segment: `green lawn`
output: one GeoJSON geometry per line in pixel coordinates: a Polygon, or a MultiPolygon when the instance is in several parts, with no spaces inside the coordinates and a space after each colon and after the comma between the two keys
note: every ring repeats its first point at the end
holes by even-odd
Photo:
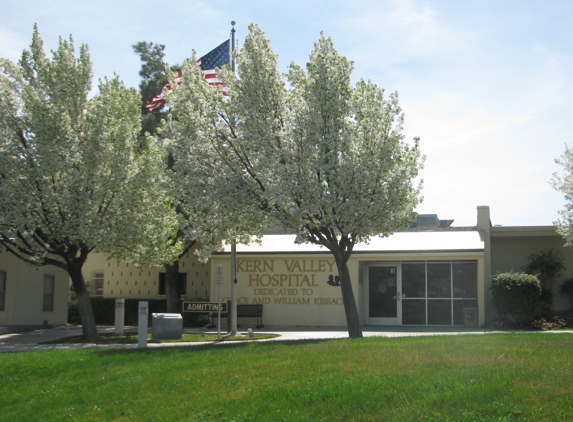
{"type": "Polygon", "coordinates": [[[0,354],[0,420],[13,421],[67,420],[88,421],[232,421],[345,421],[358,420],[449,421],[569,421],[573,419],[573,334],[523,333],[406,338],[374,338],[295,342],[272,342],[198,346],[175,349],[54,351],[7,353],[0,354]]]}

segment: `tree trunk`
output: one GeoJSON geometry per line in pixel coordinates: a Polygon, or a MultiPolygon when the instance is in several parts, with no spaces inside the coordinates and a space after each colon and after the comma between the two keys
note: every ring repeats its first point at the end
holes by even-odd
{"type": "Polygon", "coordinates": [[[349,337],[352,338],[356,338],[363,337],[363,335],[360,323],[358,311],[352,287],[350,274],[347,265],[347,261],[337,254],[333,254],[336,262],[339,274],[342,294],[347,325],[349,337]]]}
{"type": "Polygon", "coordinates": [[[178,285],[179,275],[179,263],[180,262],[176,261],[170,264],[165,264],[165,283],[166,301],[167,313],[177,313],[181,312],[180,308],[179,297],[178,285]]]}
{"type": "Polygon", "coordinates": [[[74,266],[69,268],[69,272],[72,282],[78,303],[78,307],[82,324],[83,338],[87,340],[97,339],[99,336],[88,289],[83,276],[82,271],[83,263],[79,263],[74,266]]]}

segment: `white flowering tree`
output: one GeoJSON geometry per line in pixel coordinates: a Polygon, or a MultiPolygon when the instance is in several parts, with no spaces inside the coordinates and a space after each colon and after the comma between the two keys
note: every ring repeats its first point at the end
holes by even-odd
{"type": "Polygon", "coordinates": [[[277,58],[263,32],[256,25],[252,25],[237,59],[238,76],[225,69],[219,73],[229,87],[230,101],[223,98],[206,84],[200,72],[190,62],[186,66],[183,83],[167,98],[173,118],[167,120],[163,132],[170,141],[175,153],[177,174],[186,180],[190,174],[196,182],[201,179],[204,187],[195,186],[190,191],[185,183],[177,184],[178,188],[186,189],[180,196],[198,199],[208,213],[213,205],[224,214],[230,210],[256,217],[260,222],[263,214],[267,225],[276,225],[297,234],[297,242],[308,242],[326,247],[332,253],[339,272],[349,337],[362,337],[358,313],[347,264],[355,245],[377,235],[386,236],[411,224],[413,208],[419,203],[419,187],[412,183],[423,163],[417,139],[409,146],[401,133],[403,118],[396,93],[384,98],[384,91],[373,83],[361,80],[353,87],[350,80],[353,64],[337,53],[330,38],[323,36],[316,42],[306,69],[292,64],[286,78],[277,70],[277,58]]]}
{"type": "Polygon", "coordinates": [[[560,217],[557,221],[554,222],[558,233],[562,236],[566,243],[566,246],[573,247],[573,151],[569,146],[565,145],[565,151],[560,159],[556,159],[555,162],[563,167],[564,174],[554,173],[551,183],[553,187],[564,195],[566,202],[564,209],[559,211],[560,217]]]}
{"type": "Polygon", "coordinates": [[[41,39],[35,27],[30,50],[24,52],[19,64],[0,59],[0,241],[2,247],[32,265],[53,265],[69,272],[77,298],[85,338],[92,339],[98,335],[88,290],[82,274],[82,267],[91,251],[96,249],[139,264],[155,265],[176,256],[181,245],[171,246],[164,240],[177,232],[177,220],[164,194],[155,188],[162,173],[162,163],[158,147],[152,143],[143,145],[137,140],[140,129],[140,96],[136,90],[126,88],[117,78],[100,81],[99,92],[90,98],[92,69],[87,47],[83,44],[76,59],[72,40],[61,40],[50,61],[44,52],[41,39]]]}

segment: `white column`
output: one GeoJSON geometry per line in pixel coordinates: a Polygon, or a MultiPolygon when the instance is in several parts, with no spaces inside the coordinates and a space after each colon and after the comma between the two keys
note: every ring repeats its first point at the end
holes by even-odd
{"type": "Polygon", "coordinates": [[[478,206],[477,211],[477,227],[479,231],[481,240],[484,242],[484,281],[483,288],[478,292],[479,326],[492,319],[492,298],[490,290],[491,284],[491,223],[489,206],[478,206]]]}
{"type": "Polygon", "coordinates": [[[115,303],[115,326],[114,335],[124,335],[124,330],[125,308],[125,298],[116,298],[115,303]]]}
{"type": "Polygon", "coordinates": [[[138,348],[147,348],[148,321],[148,301],[139,301],[138,325],[138,348]]]}

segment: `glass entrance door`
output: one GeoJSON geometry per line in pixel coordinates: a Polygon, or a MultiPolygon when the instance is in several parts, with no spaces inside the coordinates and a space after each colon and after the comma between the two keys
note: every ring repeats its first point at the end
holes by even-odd
{"type": "Polygon", "coordinates": [[[367,324],[387,324],[392,325],[397,324],[401,324],[401,310],[399,272],[399,266],[388,264],[372,264],[368,266],[368,273],[367,277],[368,283],[367,296],[366,301],[368,305],[367,310],[367,324]]]}

